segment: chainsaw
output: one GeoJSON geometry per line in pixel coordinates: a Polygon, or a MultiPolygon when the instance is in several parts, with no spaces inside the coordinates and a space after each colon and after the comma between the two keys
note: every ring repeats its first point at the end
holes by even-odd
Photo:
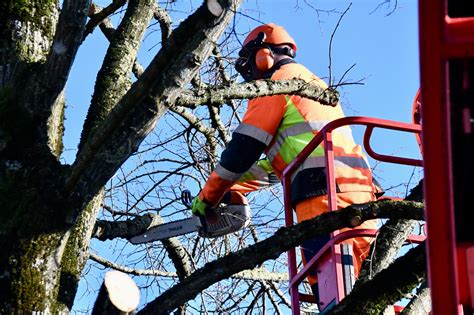
{"type": "MultiPolygon", "coordinates": [[[[217,208],[206,209],[206,216],[193,216],[185,219],[169,222],[152,227],[143,233],[133,237],[129,240],[133,244],[137,244],[146,243],[169,238],[197,231],[200,236],[207,238],[214,238],[235,232],[247,226],[250,221],[250,208],[244,196],[236,192],[228,192],[217,208]],[[234,204],[236,195],[239,200],[238,204],[234,204]],[[231,194],[234,194],[232,198],[231,194]]],[[[181,197],[181,201],[187,208],[191,209],[192,197],[190,190],[183,190],[181,197]]]]}

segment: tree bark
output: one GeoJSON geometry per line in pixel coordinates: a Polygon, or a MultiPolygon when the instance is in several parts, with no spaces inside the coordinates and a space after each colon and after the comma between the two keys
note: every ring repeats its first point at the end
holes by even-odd
{"type": "Polygon", "coordinates": [[[432,309],[431,302],[430,290],[426,281],[417,289],[415,296],[406,307],[405,307],[401,313],[401,315],[426,315],[430,313],[432,309]]]}
{"type": "Polygon", "coordinates": [[[376,275],[373,279],[357,287],[332,310],[328,314],[380,314],[389,306],[394,304],[408,294],[422,282],[426,280],[426,262],[425,245],[424,243],[412,249],[406,254],[398,259],[389,267],[376,275]]]}
{"type": "Polygon", "coordinates": [[[362,267],[357,281],[355,284],[356,287],[361,284],[371,280],[377,273],[386,268],[394,261],[400,249],[405,242],[407,238],[411,233],[417,223],[415,220],[396,219],[387,221],[379,230],[379,232],[372,246],[368,256],[365,260],[362,267]]]}
{"type": "Polygon", "coordinates": [[[102,123],[120,98],[127,92],[131,85],[130,74],[135,61],[138,50],[146,29],[153,14],[153,0],[134,0],[129,2],[125,16],[117,29],[113,35],[103,63],[98,74],[91,103],[82,132],[79,150],[86,141],[91,133],[102,123]]]}

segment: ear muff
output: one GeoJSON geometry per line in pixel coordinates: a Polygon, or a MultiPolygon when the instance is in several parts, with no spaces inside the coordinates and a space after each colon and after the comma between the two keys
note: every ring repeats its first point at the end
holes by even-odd
{"type": "Polygon", "coordinates": [[[262,71],[266,71],[272,68],[274,64],[274,59],[272,51],[268,48],[263,48],[258,50],[255,56],[255,63],[258,70],[262,71]]]}

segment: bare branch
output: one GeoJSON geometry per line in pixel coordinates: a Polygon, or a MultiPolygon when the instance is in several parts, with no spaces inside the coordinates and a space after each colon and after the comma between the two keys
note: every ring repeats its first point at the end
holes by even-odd
{"type": "Polygon", "coordinates": [[[331,87],[333,85],[332,78],[332,49],[334,37],[339,26],[343,18],[348,11],[352,5],[352,3],[350,3],[348,7],[346,9],[340,16],[336,25],[331,35],[330,39],[328,52],[329,56],[329,66],[328,64],[329,72],[329,78],[328,83],[331,87]]]}
{"type": "Polygon", "coordinates": [[[216,129],[223,143],[226,144],[230,141],[230,137],[228,133],[227,129],[223,124],[219,114],[219,108],[214,106],[208,105],[209,114],[210,114],[211,123],[214,129],[216,129]]]}
{"type": "Polygon", "coordinates": [[[183,118],[189,123],[192,128],[194,128],[204,135],[207,141],[207,143],[211,148],[211,152],[216,150],[214,137],[214,130],[203,123],[201,119],[194,115],[188,110],[182,106],[173,106],[168,107],[171,111],[179,115],[183,118]]]}
{"type": "MultiPolygon", "coordinates": [[[[179,278],[178,274],[175,272],[169,272],[161,270],[151,269],[138,269],[132,268],[117,264],[101,257],[94,253],[90,253],[90,259],[106,267],[110,268],[127,273],[132,275],[141,276],[152,276],[170,278],[179,278]]],[[[284,282],[288,281],[288,277],[287,273],[270,272],[261,268],[258,268],[250,270],[245,270],[234,275],[230,278],[236,279],[261,281],[280,282],[284,282]]],[[[280,295],[281,299],[285,298],[284,295],[280,295]]],[[[276,292],[280,290],[275,290],[276,292]]]]}
{"type": "Polygon", "coordinates": [[[161,30],[162,36],[162,45],[166,45],[170,36],[171,36],[171,18],[168,13],[157,4],[155,2],[154,7],[154,18],[159,22],[161,30]]]}
{"type": "Polygon", "coordinates": [[[265,292],[270,300],[275,309],[276,314],[282,315],[280,314],[282,314],[279,308],[279,304],[275,299],[272,293],[272,289],[273,290],[271,286],[264,282],[260,282],[262,286],[265,290],[265,292]]]}
{"type": "Polygon", "coordinates": [[[339,96],[337,91],[329,88],[326,89],[316,85],[312,84],[300,79],[286,80],[273,80],[267,79],[244,83],[228,85],[214,86],[209,87],[196,92],[186,92],[181,94],[175,101],[176,105],[194,108],[196,106],[206,104],[220,105],[234,99],[246,99],[265,96],[281,94],[293,94],[312,99],[322,104],[332,106],[338,103],[339,96]]]}
{"type": "Polygon", "coordinates": [[[94,4],[91,5],[91,13],[90,19],[86,25],[82,41],[94,30],[94,28],[105,20],[118,9],[126,4],[128,0],[113,0],[113,2],[102,10],[96,10],[96,5],[94,4]]]}
{"type": "MultiPolygon", "coordinates": [[[[392,0],[384,0],[384,1],[380,3],[375,7],[373,11],[370,12],[370,14],[373,14],[383,6],[385,5],[387,9],[389,9],[391,4],[392,4],[392,0]]],[[[384,15],[389,16],[392,14],[397,10],[398,6],[398,0],[394,0],[394,7],[384,15]]]]}
{"type": "Polygon", "coordinates": [[[159,270],[137,269],[124,266],[114,263],[101,257],[94,253],[90,253],[90,259],[106,267],[110,268],[127,273],[132,275],[141,276],[154,276],[176,278],[179,276],[174,272],[170,272],[159,270]]]}

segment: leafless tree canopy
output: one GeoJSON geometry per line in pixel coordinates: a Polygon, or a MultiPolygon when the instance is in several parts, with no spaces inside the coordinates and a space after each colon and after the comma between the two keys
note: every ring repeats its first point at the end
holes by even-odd
{"type": "MultiPolygon", "coordinates": [[[[97,296],[102,280],[95,284],[93,278],[103,270],[115,269],[133,276],[142,293],[139,314],[196,313],[284,313],[289,307],[287,267],[285,251],[313,237],[374,218],[387,218],[353,293],[334,309],[334,313],[378,313],[403,298],[411,298],[414,305],[407,308],[406,314],[419,314],[427,298],[426,287],[421,286],[419,295],[412,292],[426,281],[424,245],[411,248],[401,258],[396,258],[407,236],[424,217],[420,184],[405,201],[382,200],[366,205],[349,207],[284,229],[281,191],[277,185],[249,196],[253,212],[251,226],[236,233],[215,239],[206,239],[192,234],[144,245],[131,245],[128,240],[155,225],[191,215],[180,200],[181,190],[188,188],[196,194],[217,163],[221,150],[230,139],[230,133],[238,124],[248,98],[277,94],[298,94],[328,105],[338,102],[338,92],[334,89],[322,90],[299,80],[239,83],[231,63],[242,36],[236,30],[242,0],[208,0],[192,4],[186,13],[178,11],[176,1],[132,0],[115,0],[103,8],[87,0],[42,1],[11,1],[0,3],[0,234],[0,313],[70,312],[74,303],[97,296]],[[107,38],[109,45],[97,76],[74,161],[69,164],[62,162],[66,99],[64,93],[77,52],[95,30],[107,38]],[[137,56],[144,40],[156,42],[156,53],[148,64],[141,64],[137,56]],[[88,294],[76,296],[81,277],[88,294]]],[[[107,295],[101,293],[113,287],[106,282],[95,304],[95,312],[109,313],[107,295]]]]}

